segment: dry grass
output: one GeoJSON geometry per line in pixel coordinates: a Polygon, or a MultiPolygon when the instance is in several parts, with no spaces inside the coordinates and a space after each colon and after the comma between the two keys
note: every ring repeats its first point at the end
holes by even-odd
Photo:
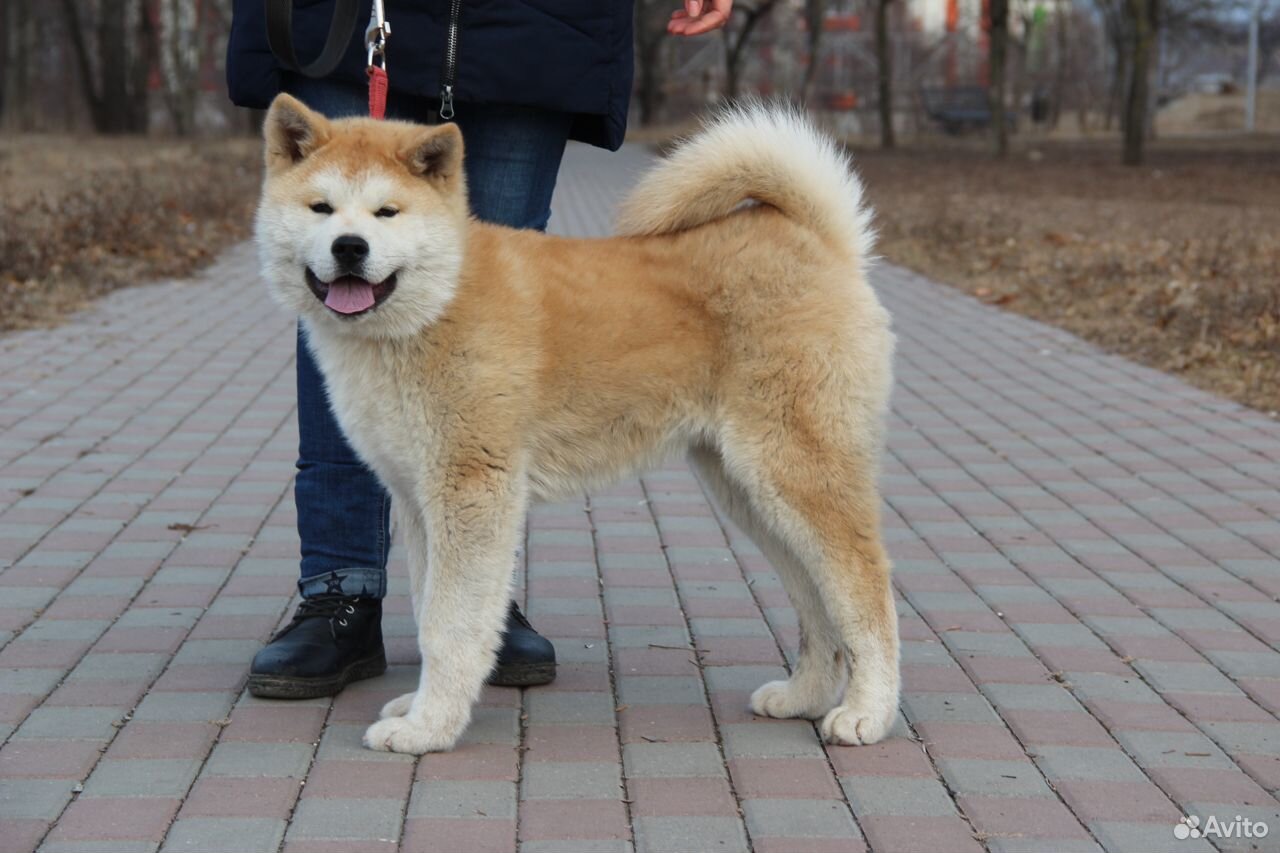
{"type": "Polygon", "coordinates": [[[0,138],[0,300],[0,330],[48,325],[93,298],[119,287],[157,278],[185,276],[214,258],[224,247],[248,236],[259,180],[259,142],[250,139],[194,141],[21,136],[0,138]]]}
{"type": "Polygon", "coordinates": [[[1230,139],[1159,143],[1145,168],[1119,167],[1115,146],[1085,143],[1047,144],[1018,152],[1000,164],[978,147],[918,148],[892,153],[861,149],[854,152],[877,212],[881,252],[890,260],[962,288],[984,300],[1067,329],[1114,352],[1181,376],[1191,383],[1266,411],[1280,410],[1280,139],[1230,139]]]}

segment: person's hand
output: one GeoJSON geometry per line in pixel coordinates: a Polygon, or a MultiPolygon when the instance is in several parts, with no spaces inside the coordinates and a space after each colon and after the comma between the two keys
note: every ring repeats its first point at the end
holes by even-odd
{"type": "Polygon", "coordinates": [[[684,0],[684,8],[673,12],[667,26],[668,34],[690,36],[700,35],[725,26],[728,21],[732,6],[734,0],[684,0]]]}

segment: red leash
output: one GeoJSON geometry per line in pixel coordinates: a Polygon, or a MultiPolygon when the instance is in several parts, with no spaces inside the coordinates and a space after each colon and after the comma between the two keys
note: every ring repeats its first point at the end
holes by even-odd
{"type": "Polygon", "coordinates": [[[385,116],[388,87],[388,78],[385,68],[372,65],[367,68],[367,73],[369,80],[369,113],[372,118],[382,120],[385,116]]]}
{"type": "Polygon", "coordinates": [[[374,0],[371,11],[371,19],[365,35],[367,50],[367,73],[369,80],[369,112],[371,117],[379,120],[384,119],[389,85],[386,69],[386,44],[391,32],[390,24],[386,19],[382,0],[374,0]],[[374,60],[381,59],[380,67],[374,60]]]}

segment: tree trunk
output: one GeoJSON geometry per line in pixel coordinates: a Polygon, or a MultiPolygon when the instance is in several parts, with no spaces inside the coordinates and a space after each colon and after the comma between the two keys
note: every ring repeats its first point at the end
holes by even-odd
{"type": "Polygon", "coordinates": [[[731,99],[736,98],[739,92],[742,69],[741,65],[746,53],[746,47],[755,28],[776,4],[779,0],[764,0],[757,7],[742,10],[740,15],[735,8],[735,13],[742,23],[735,37],[727,25],[723,30],[725,42],[726,84],[726,96],[731,99]]]}
{"type": "Polygon", "coordinates": [[[102,0],[97,9],[96,36],[96,64],[91,53],[80,18],[77,0],[63,0],[62,7],[83,91],[95,129],[106,134],[144,132],[147,124],[146,95],[146,78],[150,67],[151,33],[146,12],[136,0],[102,0]],[[131,21],[136,13],[137,21],[131,21]]]}
{"type": "Polygon", "coordinates": [[[891,149],[895,147],[892,75],[892,47],[890,43],[888,27],[889,7],[893,0],[877,0],[874,25],[875,29],[875,47],[877,62],[877,77],[880,142],[882,148],[891,149]]]}
{"type": "Polygon", "coordinates": [[[635,22],[637,65],[637,96],[641,125],[649,125],[657,121],[664,98],[662,87],[661,48],[665,38],[669,7],[657,0],[639,0],[635,6],[635,22]]]}
{"type": "Polygon", "coordinates": [[[1147,127],[1151,57],[1155,30],[1155,0],[1127,0],[1127,9],[1129,10],[1132,54],[1129,62],[1130,78],[1126,91],[1124,114],[1124,139],[1122,161],[1125,165],[1140,165],[1143,161],[1147,127]]]}
{"type": "Polygon", "coordinates": [[[1059,3],[1054,22],[1056,41],[1055,62],[1053,90],[1048,126],[1049,130],[1056,130],[1060,122],[1067,89],[1068,70],[1071,59],[1071,41],[1069,36],[1070,16],[1073,11],[1071,4],[1059,3]]]}
{"type": "Polygon", "coordinates": [[[128,28],[128,0],[102,0],[99,6],[98,37],[98,77],[100,84],[96,124],[99,131],[106,133],[125,133],[131,130],[131,119],[136,107],[132,102],[130,81],[133,64],[127,48],[128,28]]]}
{"type": "Polygon", "coordinates": [[[826,0],[805,0],[805,14],[807,29],[807,39],[808,59],[801,87],[800,100],[807,105],[813,94],[813,90],[820,67],[820,52],[826,9],[826,0]]]}
{"type": "Polygon", "coordinates": [[[161,0],[159,7],[159,52],[165,100],[174,130],[180,136],[190,135],[194,130],[199,93],[200,49],[200,33],[197,0],[161,0]]]}
{"type": "Polygon", "coordinates": [[[1006,87],[1008,44],[1008,0],[990,0],[989,10],[990,18],[989,59],[990,78],[988,96],[991,111],[995,154],[999,157],[1005,157],[1008,152],[1008,130],[1006,122],[1006,87]]]}

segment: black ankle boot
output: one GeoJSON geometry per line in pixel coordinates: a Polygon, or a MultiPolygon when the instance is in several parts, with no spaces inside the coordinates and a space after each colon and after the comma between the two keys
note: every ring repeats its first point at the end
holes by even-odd
{"type": "Polygon", "coordinates": [[[248,689],[254,696],[283,699],[304,699],[337,694],[350,682],[381,675],[387,668],[380,626],[382,608],[380,600],[336,595],[321,595],[306,599],[299,606],[290,624],[277,633],[254,658],[248,681],[248,689]]]}
{"type": "Polygon", "coordinates": [[[489,676],[488,683],[497,686],[533,686],[547,684],[554,680],[556,671],[555,651],[551,642],[538,634],[513,601],[510,606],[502,645],[494,671],[489,676]]]}

